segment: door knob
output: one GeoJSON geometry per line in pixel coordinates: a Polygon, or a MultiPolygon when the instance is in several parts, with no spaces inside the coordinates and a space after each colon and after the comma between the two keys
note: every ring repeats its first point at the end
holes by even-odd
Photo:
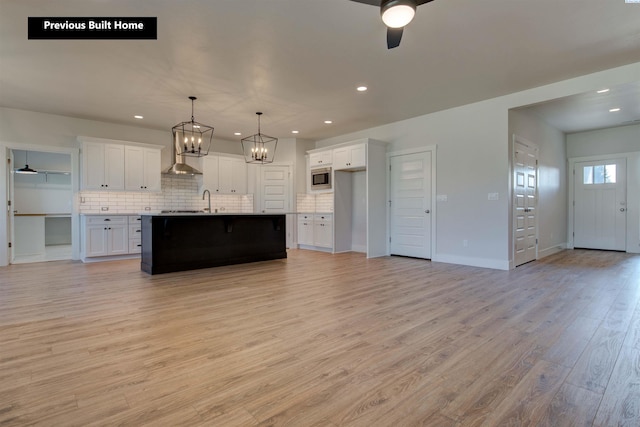
{"type": "Polygon", "coordinates": [[[425,213],[429,214],[430,212],[430,210],[428,209],[424,211],[426,212],[425,213]]]}
{"type": "Polygon", "coordinates": [[[620,212],[624,212],[625,210],[625,208],[620,208],[620,212]]]}

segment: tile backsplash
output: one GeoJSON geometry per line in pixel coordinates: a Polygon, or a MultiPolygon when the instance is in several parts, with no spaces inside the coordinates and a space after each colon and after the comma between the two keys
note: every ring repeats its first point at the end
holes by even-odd
{"type": "MultiPolygon", "coordinates": [[[[199,191],[197,178],[190,176],[163,175],[161,185],[162,191],[157,193],[127,192],[82,191],[78,193],[79,213],[135,213],[147,210],[153,211],[186,209],[191,210],[200,210],[207,207],[207,199],[203,200],[202,195],[199,191]]],[[[249,213],[254,212],[253,195],[219,195],[211,194],[211,207],[213,212],[218,208],[218,212],[249,213]]]]}
{"type": "Polygon", "coordinates": [[[334,204],[334,197],[333,193],[308,194],[300,193],[297,196],[297,212],[304,212],[308,213],[319,212],[333,212],[334,204]]]}

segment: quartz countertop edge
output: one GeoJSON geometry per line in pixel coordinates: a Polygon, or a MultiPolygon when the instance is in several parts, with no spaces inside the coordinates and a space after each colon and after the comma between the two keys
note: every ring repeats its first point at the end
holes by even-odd
{"type": "Polygon", "coordinates": [[[79,215],[88,216],[163,216],[198,216],[209,215],[213,216],[236,215],[281,215],[279,214],[288,215],[330,215],[334,212],[279,212],[275,213],[235,212],[216,212],[212,213],[206,212],[170,212],[148,211],[143,212],[117,213],[101,212],[103,213],[82,213],[79,215]]]}

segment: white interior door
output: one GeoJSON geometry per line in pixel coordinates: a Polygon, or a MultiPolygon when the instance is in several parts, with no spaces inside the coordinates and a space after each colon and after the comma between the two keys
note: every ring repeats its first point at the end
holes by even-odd
{"type": "Polygon", "coordinates": [[[579,162],[575,164],[574,179],[574,247],[583,248],[625,251],[626,247],[626,159],[614,159],[601,161],[579,162]]]}
{"type": "Polygon", "coordinates": [[[537,148],[516,140],[514,146],[513,208],[514,212],[514,254],[516,266],[535,260],[537,256],[537,166],[538,162],[537,155],[537,148]]]}
{"type": "Polygon", "coordinates": [[[296,216],[289,214],[292,212],[291,205],[291,195],[290,166],[286,165],[282,166],[268,165],[262,165],[259,169],[259,209],[261,213],[282,214],[287,214],[286,223],[286,229],[287,247],[292,247],[293,227],[293,222],[296,216]]]}
{"type": "Polygon", "coordinates": [[[417,153],[390,157],[390,254],[430,259],[431,253],[431,152],[426,152],[417,153]]]}
{"type": "Polygon", "coordinates": [[[13,171],[15,168],[13,150],[7,148],[7,153],[9,166],[7,169],[7,177],[6,181],[7,185],[7,202],[8,206],[7,217],[7,235],[9,239],[8,256],[8,264],[13,264],[15,256],[14,244],[15,246],[14,215],[15,206],[14,195],[14,175],[13,171]]]}

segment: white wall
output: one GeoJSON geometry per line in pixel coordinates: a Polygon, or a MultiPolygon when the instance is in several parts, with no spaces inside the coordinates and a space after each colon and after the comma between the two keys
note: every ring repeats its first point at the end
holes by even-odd
{"type": "Polygon", "coordinates": [[[640,125],[626,126],[571,134],[567,135],[567,154],[570,159],[601,158],[623,157],[627,159],[627,252],[634,253],[640,253],[640,125]]]}
{"type": "MultiPolygon", "coordinates": [[[[538,248],[538,259],[547,256],[566,248],[567,226],[567,184],[568,180],[565,136],[563,132],[549,125],[525,109],[523,110],[509,110],[509,131],[511,135],[515,134],[535,144],[539,148],[538,187],[538,248]]],[[[509,240],[512,248],[513,241],[509,240]]]]}
{"type": "Polygon", "coordinates": [[[365,171],[351,172],[352,200],[352,209],[351,226],[352,234],[351,239],[352,251],[367,253],[367,214],[366,210],[367,206],[367,184],[365,171]]]}
{"type": "Polygon", "coordinates": [[[585,132],[573,133],[567,135],[567,157],[570,158],[633,152],[640,151],[640,124],[636,125],[624,126],[585,132]]]}
{"type": "Polygon", "coordinates": [[[336,137],[316,142],[318,148],[363,138],[372,138],[389,142],[387,152],[432,145],[438,145],[436,194],[447,194],[448,202],[438,202],[436,206],[436,251],[432,260],[504,269],[509,269],[511,255],[509,218],[510,208],[508,199],[510,167],[509,150],[510,141],[508,119],[510,109],[637,80],[640,75],[640,62],[603,71],[500,97],[336,137]],[[499,192],[499,201],[487,201],[489,192],[499,192]],[[468,247],[463,247],[462,240],[468,240],[468,247]]]}
{"type": "MultiPolygon", "coordinates": [[[[167,170],[173,163],[173,159],[171,146],[172,140],[170,124],[166,130],[159,130],[62,116],[0,107],[0,143],[20,143],[59,147],[78,147],[77,136],[83,136],[146,143],[162,146],[162,168],[167,170]]],[[[214,138],[211,151],[233,154],[242,154],[240,141],[236,142],[214,138]]]]}

